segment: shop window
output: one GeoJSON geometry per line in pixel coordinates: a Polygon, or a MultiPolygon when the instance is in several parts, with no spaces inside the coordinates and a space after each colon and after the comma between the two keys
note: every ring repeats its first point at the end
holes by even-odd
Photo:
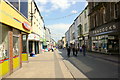
{"type": "MultiPolygon", "coordinates": [[[[0,61],[2,58],[2,38],[0,38],[0,61]]],[[[0,36],[2,36],[2,27],[1,27],[0,27],[0,36]]],[[[1,23],[0,25],[1,26],[3,25],[1,23]]]]}
{"type": "Polygon", "coordinates": [[[16,29],[13,29],[13,56],[18,56],[19,54],[19,36],[20,32],[16,29]]]}
{"type": "Polygon", "coordinates": [[[25,35],[24,34],[22,39],[23,39],[22,43],[23,51],[21,52],[26,52],[27,50],[26,51],[27,47],[27,36],[25,35]]]}
{"type": "Polygon", "coordinates": [[[19,42],[18,41],[19,37],[13,36],[13,56],[15,56],[19,55],[19,42]]]}
{"type": "Polygon", "coordinates": [[[0,41],[0,60],[3,59],[9,58],[8,45],[9,47],[8,34],[9,29],[10,31],[9,27],[5,26],[7,25],[2,25],[0,32],[1,35],[2,33],[0,41]]]}

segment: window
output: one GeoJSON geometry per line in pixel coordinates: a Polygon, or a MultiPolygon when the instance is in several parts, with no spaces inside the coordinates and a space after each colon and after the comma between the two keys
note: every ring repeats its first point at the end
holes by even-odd
{"type": "Polygon", "coordinates": [[[97,22],[96,17],[96,13],[94,16],[94,21],[93,21],[94,23],[94,27],[96,27],[97,22]]]}
{"type": "Polygon", "coordinates": [[[79,17],[80,23],[81,21],[81,17],[79,17]]]}
{"type": "Polygon", "coordinates": [[[19,0],[13,0],[15,1],[9,0],[8,0],[18,11],[20,9],[19,4],[20,6],[19,0]]]}
{"type": "Polygon", "coordinates": [[[95,2],[95,6],[96,6],[100,3],[97,2],[95,2]]]}
{"type": "Polygon", "coordinates": [[[13,56],[15,56],[19,55],[19,44],[18,40],[19,38],[15,36],[13,36],[13,54],[14,52],[13,56]]]}
{"type": "Polygon", "coordinates": [[[20,34],[19,30],[13,29],[13,57],[20,55],[19,54],[19,34],[20,34]]]}
{"type": "Polygon", "coordinates": [[[86,17],[86,10],[84,13],[85,19],[86,17]]]}
{"type": "Polygon", "coordinates": [[[75,39],[75,33],[72,34],[72,39],[75,39]]]}
{"type": "Polygon", "coordinates": [[[20,4],[20,11],[27,19],[28,17],[28,0],[25,0],[25,2],[21,1],[20,4]]]}
{"type": "Polygon", "coordinates": [[[106,23],[105,17],[106,15],[105,9],[103,9],[103,23],[106,23]]]}
{"type": "MultiPolygon", "coordinates": [[[[0,27],[1,31],[0,29],[0,34],[1,38],[0,39],[0,60],[4,59],[9,58],[9,49],[8,44],[9,46],[8,35],[8,31],[11,29],[5,25],[2,24],[2,26],[0,27]]],[[[0,24],[0,25],[1,25],[1,24],[0,24]]]]}
{"type": "Polygon", "coordinates": [[[118,4],[116,2],[115,6],[115,10],[113,11],[115,11],[114,16],[116,19],[118,16],[118,4]]]}
{"type": "Polygon", "coordinates": [[[87,31],[87,22],[84,26],[84,29],[86,33],[87,31]]]}
{"type": "Polygon", "coordinates": [[[23,51],[21,52],[26,52],[27,50],[27,35],[23,35],[22,38],[22,45],[23,49],[22,47],[23,51]]]}

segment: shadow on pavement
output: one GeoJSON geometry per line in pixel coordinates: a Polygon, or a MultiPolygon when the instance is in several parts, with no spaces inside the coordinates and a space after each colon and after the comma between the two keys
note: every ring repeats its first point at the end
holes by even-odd
{"type": "Polygon", "coordinates": [[[63,60],[67,60],[69,61],[77,68],[84,74],[89,78],[118,78],[119,73],[118,70],[119,72],[118,64],[113,62],[108,61],[103,59],[97,58],[99,57],[94,57],[86,55],[84,58],[83,54],[79,53],[78,52],[78,56],[76,57],[73,56],[71,51],[71,57],[68,58],[67,55],[67,51],[65,50],[59,49],[60,53],[61,52],[60,54],[63,58],[63,60]]]}

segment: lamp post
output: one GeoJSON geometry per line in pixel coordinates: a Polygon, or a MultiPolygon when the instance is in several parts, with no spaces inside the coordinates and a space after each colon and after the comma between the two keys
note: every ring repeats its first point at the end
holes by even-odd
{"type": "Polygon", "coordinates": [[[31,16],[31,25],[32,27],[33,17],[33,16],[36,12],[36,6],[33,12],[32,0],[31,3],[31,14],[30,12],[31,16]]]}

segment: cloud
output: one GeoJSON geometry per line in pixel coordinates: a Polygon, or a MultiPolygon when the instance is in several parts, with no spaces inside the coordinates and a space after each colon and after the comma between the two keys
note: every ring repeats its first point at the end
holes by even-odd
{"type": "Polygon", "coordinates": [[[44,5],[48,3],[48,0],[37,0],[35,1],[40,2],[40,4],[44,5]]]}
{"type": "MultiPolygon", "coordinates": [[[[62,10],[66,10],[67,9],[71,6],[77,3],[79,0],[35,0],[39,3],[39,7],[43,9],[39,9],[43,12],[48,12],[53,11],[58,9],[62,10]],[[47,5],[48,5],[49,3],[49,8],[44,7],[47,5]]],[[[82,1],[83,1],[84,0],[82,0],[82,1]]]]}
{"type": "Polygon", "coordinates": [[[51,1],[52,5],[52,8],[55,9],[60,9],[64,10],[70,7],[71,5],[68,0],[53,0],[51,1]]]}
{"type": "Polygon", "coordinates": [[[70,25],[71,24],[67,24],[59,23],[60,24],[56,24],[45,26],[48,27],[50,30],[52,35],[51,36],[56,39],[59,39],[64,36],[66,31],[69,29],[70,25]]]}
{"type": "Polygon", "coordinates": [[[76,10],[72,10],[71,13],[78,13],[76,10]]]}

